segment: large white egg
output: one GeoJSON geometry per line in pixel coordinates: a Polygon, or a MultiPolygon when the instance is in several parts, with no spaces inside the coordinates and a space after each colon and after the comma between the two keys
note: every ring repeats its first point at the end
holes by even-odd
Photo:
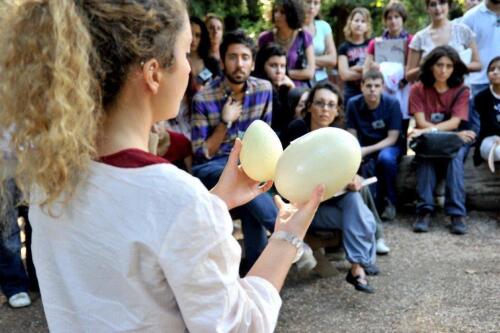
{"type": "Polygon", "coordinates": [[[268,124],[260,120],[254,120],[246,131],[242,140],[242,149],[240,153],[240,160],[242,168],[249,177],[257,181],[263,182],[274,179],[275,172],[277,163],[283,151],[282,145],[277,135],[268,124]]]}
{"type": "Polygon", "coordinates": [[[332,197],[346,186],[353,178],[357,172],[361,162],[361,148],[356,138],[348,132],[337,128],[328,127],[315,130],[295,140],[285,149],[278,162],[275,177],[275,185],[280,195],[294,203],[304,203],[309,200],[315,187],[322,183],[326,186],[323,201],[332,197]]]}

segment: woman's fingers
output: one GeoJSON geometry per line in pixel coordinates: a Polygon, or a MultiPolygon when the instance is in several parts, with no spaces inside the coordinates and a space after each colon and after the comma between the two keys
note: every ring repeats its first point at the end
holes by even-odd
{"type": "Polygon", "coordinates": [[[231,169],[236,168],[238,167],[239,155],[241,150],[242,144],[241,140],[238,138],[236,138],[233,147],[229,156],[227,164],[231,169]]]}

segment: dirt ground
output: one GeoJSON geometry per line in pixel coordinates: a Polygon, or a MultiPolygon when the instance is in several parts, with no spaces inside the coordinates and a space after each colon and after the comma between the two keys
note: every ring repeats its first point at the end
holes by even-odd
{"type": "MultiPolygon", "coordinates": [[[[468,219],[470,231],[466,236],[451,235],[445,225],[446,218],[440,214],[435,217],[432,231],[427,234],[415,234],[410,230],[414,217],[410,214],[400,214],[397,221],[384,224],[387,242],[391,249],[390,255],[377,257],[381,274],[369,280],[376,289],[376,294],[369,295],[355,291],[344,279],[348,266],[345,262],[336,262],[340,275],[328,278],[311,277],[302,279],[292,269],[282,293],[283,303],[276,333],[309,332],[500,332],[500,214],[493,212],[471,212],[468,219]]],[[[37,333],[48,332],[39,295],[34,295],[34,304],[29,308],[12,310],[5,303],[5,298],[0,297],[0,333],[37,333]]]]}

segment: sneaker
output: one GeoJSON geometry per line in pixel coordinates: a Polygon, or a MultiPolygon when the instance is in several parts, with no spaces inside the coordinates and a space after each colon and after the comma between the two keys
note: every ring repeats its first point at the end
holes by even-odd
{"type": "Polygon", "coordinates": [[[467,233],[468,229],[466,224],[465,223],[465,217],[461,216],[453,216],[452,215],[451,220],[450,232],[453,234],[459,235],[463,235],[467,233]]]}
{"type": "Polygon", "coordinates": [[[426,213],[422,215],[419,215],[417,219],[417,220],[413,226],[413,231],[417,233],[428,232],[429,230],[431,220],[430,219],[430,213],[426,213]]]}
{"type": "Polygon", "coordinates": [[[384,240],[385,239],[381,238],[376,241],[376,253],[380,255],[384,255],[389,253],[390,252],[390,248],[386,245],[384,240]]]}
{"type": "Polygon", "coordinates": [[[394,205],[387,199],[386,200],[386,206],[384,210],[380,216],[383,220],[387,220],[391,221],[395,219],[396,215],[396,209],[394,205]]]}
{"type": "Polygon", "coordinates": [[[31,305],[31,300],[29,296],[26,292],[21,292],[16,294],[15,294],[8,299],[8,301],[9,305],[13,308],[19,308],[26,307],[30,305],[31,305]]]}
{"type": "Polygon", "coordinates": [[[297,268],[299,272],[301,275],[309,273],[317,264],[317,262],[313,254],[313,252],[311,248],[305,243],[304,242],[303,252],[302,256],[300,258],[296,263],[297,268]]]}

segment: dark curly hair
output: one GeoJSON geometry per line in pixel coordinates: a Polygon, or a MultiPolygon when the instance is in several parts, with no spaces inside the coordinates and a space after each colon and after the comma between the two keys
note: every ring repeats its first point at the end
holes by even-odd
{"type": "Polygon", "coordinates": [[[255,59],[256,51],[256,46],[254,40],[250,37],[243,31],[243,30],[239,29],[234,31],[229,32],[224,35],[222,42],[219,48],[222,62],[224,62],[227,51],[230,45],[237,44],[241,44],[249,48],[252,54],[252,58],[255,59]]]}
{"type": "MultiPolygon", "coordinates": [[[[335,127],[342,128],[344,123],[343,102],[343,98],[339,88],[334,84],[329,81],[325,80],[317,83],[311,90],[306,101],[305,106],[305,111],[309,110],[313,103],[315,95],[318,90],[325,89],[330,91],[335,94],[338,98],[338,107],[337,105],[338,115],[330,126],[331,127],[335,127]]],[[[311,123],[311,113],[307,111],[305,117],[304,115],[304,120],[309,127],[311,123]]]]}
{"type": "Polygon", "coordinates": [[[271,15],[272,21],[274,24],[274,11],[278,8],[283,8],[283,13],[284,11],[286,17],[286,21],[289,27],[294,30],[297,30],[301,28],[305,20],[305,8],[303,0],[276,0],[273,5],[271,15]]]}
{"type": "Polygon", "coordinates": [[[436,81],[431,68],[443,57],[449,58],[453,64],[453,72],[447,81],[448,87],[452,88],[463,84],[464,80],[464,75],[468,73],[468,70],[466,66],[461,60],[459,55],[456,50],[447,45],[445,46],[439,46],[433,49],[425,58],[420,68],[420,74],[419,78],[425,87],[432,87],[436,81]]]}
{"type": "Polygon", "coordinates": [[[282,56],[286,57],[287,53],[282,47],[274,43],[270,43],[264,47],[259,49],[256,56],[255,69],[253,75],[258,78],[269,80],[264,68],[266,63],[268,59],[274,56],[282,56]]]}

